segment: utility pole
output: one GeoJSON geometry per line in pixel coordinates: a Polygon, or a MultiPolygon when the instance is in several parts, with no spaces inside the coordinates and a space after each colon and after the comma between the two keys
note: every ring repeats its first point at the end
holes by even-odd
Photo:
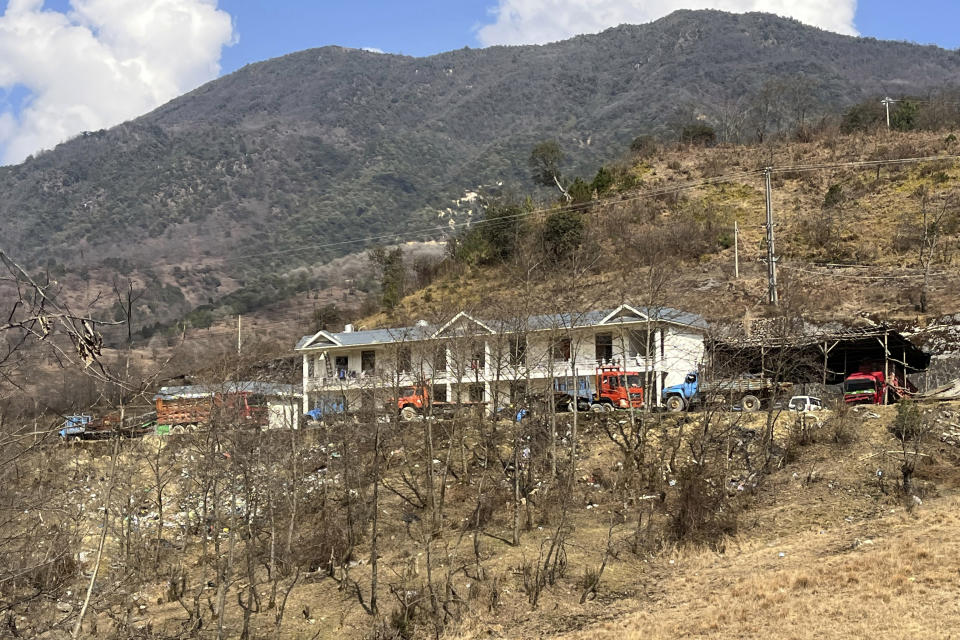
{"type": "Polygon", "coordinates": [[[890,129],[890,105],[898,101],[887,96],[880,102],[885,106],[886,114],[886,125],[889,132],[890,129]]]}
{"type": "Polygon", "coordinates": [[[774,229],[772,206],[772,196],[771,181],[772,167],[764,168],[765,180],[766,224],[767,257],[768,275],[768,300],[771,305],[778,306],[778,297],[776,279],[776,261],[775,252],[774,229]]]}
{"type": "Polygon", "coordinates": [[[242,315],[238,314],[237,331],[237,353],[240,354],[241,352],[241,319],[242,315]]]}
{"type": "Polygon", "coordinates": [[[736,219],[734,222],[734,242],[735,274],[735,278],[739,279],[739,258],[738,235],[738,222],[736,219]]]}

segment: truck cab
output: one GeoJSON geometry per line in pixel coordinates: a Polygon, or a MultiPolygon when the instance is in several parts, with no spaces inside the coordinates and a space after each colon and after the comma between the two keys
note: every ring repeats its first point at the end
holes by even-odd
{"type": "Polygon", "coordinates": [[[80,440],[84,438],[86,434],[87,428],[92,422],[92,416],[84,414],[80,415],[68,415],[58,433],[61,438],[65,440],[80,440]]]}
{"type": "Polygon", "coordinates": [[[639,372],[624,371],[619,366],[601,366],[596,371],[595,390],[592,401],[591,410],[598,411],[633,408],[638,409],[644,407],[644,390],[642,386],[641,376],[639,372]]]}
{"type": "Polygon", "coordinates": [[[410,386],[402,387],[399,391],[396,406],[401,417],[405,420],[412,420],[424,412],[429,403],[429,389],[425,386],[410,386]]]}
{"type": "Polygon", "coordinates": [[[845,404],[873,404],[878,405],[884,403],[885,379],[883,372],[877,371],[873,372],[862,372],[851,374],[843,382],[843,396],[845,404]]]}
{"type": "Polygon", "coordinates": [[[696,372],[690,372],[685,377],[683,383],[664,388],[661,395],[662,400],[668,411],[681,411],[689,406],[697,395],[699,388],[699,374],[696,372]]]}

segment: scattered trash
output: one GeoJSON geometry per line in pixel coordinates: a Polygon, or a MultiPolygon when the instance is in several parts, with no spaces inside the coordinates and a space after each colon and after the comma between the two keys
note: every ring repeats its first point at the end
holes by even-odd
{"type": "Polygon", "coordinates": [[[779,558],[784,558],[786,555],[786,553],[784,552],[779,552],[778,555],[779,558]]]}

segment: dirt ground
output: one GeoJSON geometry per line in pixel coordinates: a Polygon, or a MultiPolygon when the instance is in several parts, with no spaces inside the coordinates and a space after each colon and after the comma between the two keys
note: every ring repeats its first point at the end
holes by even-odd
{"type": "MultiPolygon", "coordinates": [[[[930,435],[909,496],[899,491],[900,447],[889,431],[896,407],[865,407],[842,415],[823,411],[810,423],[803,443],[787,446],[796,435],[796,415],[783,413],[776,423],[776,440],[786,447],[782,464],[755,486],[732,467],[730,488],[736,507],[736,530],[700,544],[676,543],[665,537],[637,551],[631,549],[640,501],[627,502],[611,488],[623,457],[596,420],[585,418],[581,424],[575,497],[568,510],[565,569],[532,606],[523,573],[538,561],[561,523],[548,517],[545,505],[537,504],[517,546],[510,544],[510,506],[502,503],[479,542],[483,579],[477,579],[469,522],[479,487],[450,478],[446,486],[446,528],[426,547],[417,522],[402,501],[384,491],[381,504],[381,619],[367,615],[354,592],[320,571],[302,573],[290,594],[279,635],[274,635],[272,610],[253,616],[252,638],[365,638],[394,613],[405,584],[423,584],[429,550],[435,582],[449,575],[460,606],[442,634],[444,638],[860,638],[949,638],[960,625],[960,605],[955,595],[960,584],[960,448],[930,435]],[[610,531],[610,553],[595,592],[581,604],[584,575],[601,567],[610,531]]],[[[107,565],[96,593],[127,593],[123,600],[136,606],[127,622],[144,637],[178,637],[186,616],[183,606],[166,596],[166,581],[111,584],[109,576],[124,576],[120,541],[110,539],[105,552],[107,565]]],[[[45,453],[45,462],[73,478],[73,493],[88,512],[88,533],[77,553],[89,559],[96,547],[110,443],[92,444],[45,453]]],[[[124,484],[149,491],[149,477],[136,461],[150,458],[131,448],[119,460],[124,484]]],[[[175,475],[194,468],[175,440],[153,439],[129,446],[161,447],[173,457],[175,475]]],[[[350,577],[366,590],[369,579],[369,547],[360,546],[349,564],[350,577]]],[[[235,590],[242,578],[229,590],[225,620],[226,637],[236,637],[242,615],[235,590]]],[[[762,431],[767,416],[730,413],[722,418],[746,432],[762,431]]],[[[956,423],[960,403],[929,406],[927,416],[938,425],[956,423]]],[[[114,626],[108,614],[90,616],[83,630],[87,637],[104,637],[114,626]]],[[[78,605],[86,577],[60,600],[78,605]]],[[[410,629],[414,637],[432,636],[431,628],[423,622],[410,629]]],[[[389,455],[413,455],[414,442],[409,442],[389,455]]],[[[678,423],[669,423],[662,437],[674,438],[678,423]]],[[[651,511],[656,530],[668,516],[651,511]]],[[[48,608],[37,610],[38,619],[47,615],[65,617],[48,608]]],[[[197,637],[216,637],[209,622],[197,637]]],[[[170,485],[171,518],[178,498],[170,485]]],[[[175,525],[164,536],[176,545],[175,525]]],[[[217,590],[211,586],[204,597],[212,601],[217,590]]],[[[386,475],[394,483],[399,465],[386,475]]],[[[267,582],[259,589],[266,600],[267,582]]]]}
{"type": "Polygon", "coordinates": [[[896,464],[886,427],[893,418],[894,408],[877,408],[880,418],[858,419],[854,429],[856,441],[842,447],[832,443],[810,445],[769,479],[752,506],[740,515],[741,529],[719,551],[701,547],[675,547],[605,578],[602,596],[584,606],[568,600],[543,607],[541,613],[512,624],[479,624],[455,637],[630,639],[651,638],[882,638],[955,637],[960,624],[960,604],[955,595],[960,584],[960,468],[960,451],[944,442],[937,445],[921,470],[917,501],[895,496],[896,464]],[[879,471],[892,478],[881,485],[879,471]]]}

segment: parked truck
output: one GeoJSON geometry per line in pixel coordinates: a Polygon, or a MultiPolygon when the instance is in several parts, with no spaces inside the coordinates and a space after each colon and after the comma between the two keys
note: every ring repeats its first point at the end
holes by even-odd
{"type": "Polygon", "coordinates": [[[893,371],[888,381],[883,371],[862,371],[849,375],[843,382],[843,395],[845,404],[873,404],[877,405],[894,402],[914,394],[917,389],[905,378],[893,371]]]}
{"type": "Polygon", "coordinates": [[[642,386],[642,377],[639,372],[622,370],[618,365],[598,367],[595,373],[593,391],[590,397],[589,410],[595,412],[608,412],[617,409],[641,409],[644,405],[644,390],[642,386]]]}
{"type": "Polygon", "coordinates": [[[572,383],[567,378],[558,378],[554,384],[555,391],[565,392],[570,395],[565,409],[572,412],[574,408],[573,397],[577,398],[576,409],[581,412],[591,411],[598,413],[631,408],[638,409],[643,407],[645,398],[641,372],[627,371],[617,365],[605,365],[597,368],[593,375],[580,376],[572,383]]]}
{"type": "Polygon", "coordinates": [[[777,396],[786,394],[792,388],[792,384],[787,382],[776,383],[769,377],[747,375],[728,378],[719,378],[708,382],[703,381],[699,372],[691,372],[686,375],[683,383],[663,389],[661,397],[667,411],[677,412],[708,404],[731,406],[738,405],[744,412],[752,412],[761,409],[765,403],[769,403],[777,396]]]}
{"type": "Polygon", "coordinates": [[[115,411],[99,417],[83,414],[70,415],[66,417],[62,427],[58,432],[60,437],[65,440],[90,440],[107,439],[114,436],[129,437],[138,437],[153,430],[155,413],[151,412],[144,413],[132,412],[128,414],[121,420],[120,413],[115,411]]]}
{"type": "Polygon", "coordinates": [[[62,427],[58,432],[61,439],[68,440],[80,440],[89,438],[88,427],[92,422],[93,416],[84,414],[79,414],[67,416],[66,417],[62,427]]]}
{"type": "Polygon", "coordinates": [[[457,411],[484,406],[487,403],[470,401],[453,402],[431,399],[431,385],[423,385],[409,386],[401,388],[396,404],[401,419],[408,421],[413,420],[422,415],[426,415],[429,409],[430,414],[439,417],[452,417],[457,411]]]}

